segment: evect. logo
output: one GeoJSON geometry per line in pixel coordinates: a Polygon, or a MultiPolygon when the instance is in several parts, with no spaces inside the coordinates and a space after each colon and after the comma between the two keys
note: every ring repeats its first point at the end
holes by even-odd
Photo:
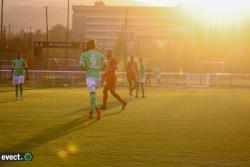
{"type": "Polygon", "coordinates": [[[33,157],[32,153],[0,153],[0,161],[32,161],[33,157]]]}

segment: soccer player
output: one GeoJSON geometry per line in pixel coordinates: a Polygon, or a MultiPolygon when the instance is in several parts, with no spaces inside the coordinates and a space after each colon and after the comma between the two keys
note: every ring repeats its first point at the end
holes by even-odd
{"type": "Polygon", "coordinates": [[[116,79],[117,81],[116,73],[115,73],[117,69],[117,62],[115,58],[114,57],[114,53],[111,49],[107,51],[108,67],[104,77],[104,81],[103,98],[103,104],[101,108],[102,110],[106,110],[106,106],[108,98],[108,90],[122,105],[122,110],[124,110],[127,104],[116,92],[116,79]]]}
{"type": "Polygon", "coordinates": [[[127,69],[127,80],[129,84],[129,93],[131,97],[132,95],[133,90],[137,87],[137,81],[136,77],[137,69],[137,64],[134,60],[134,57],[132,56],[130,56],[130,61],[128,62],[127,69]]]}
{"type": "Polygon", "coordinates": [[[26,72],[26,78],[28,81],[28,67],[25,59],[21,57],[21,52],[18,51],[17,53],[17,57],[16,59],[12,61],[11,76],[11,80],[13,81],[13,85],[15,85],[15,90],[16,100],[24,99],[23,98],[23,88],[24,80],[25,70],[26,72]],[[19,88],[20,90],[20,95],[19,92],[19,88]]]}
{"type": "Polygon", "coordinates": [[[145,85],[146,77],[146,72],[147,68],[145,63],[143,62],[143,58],[141,57],[140,56],[138,65],[137,69],[137,73],[138,81],[137,79],[138,85],[136,89],[136,96],[134,97],[138,97],[139,87],[141,87],[142,93],[142,98],[145,98],[144,83],[145,85]]]}
{"type": "Polygon", "coordinates": [[[91,40],[87,42],[87,51],[81,54],[80,61],[80,65],[85,71],[86,69],[86,82],[88,89],[90,93],[90,108],[89,117],[90,119],[93,118],[93,111],[96,111],[97,116],[97,120],[100,120],[101,115],[101,111],[99,110],[98,105],[96,94],[96,90],[100,82],[101,76],[101,71],[105,69],[107,65],[107,61],[103,54],[97,51],[96,48],[96,44],[95,40],[91,40]]]}

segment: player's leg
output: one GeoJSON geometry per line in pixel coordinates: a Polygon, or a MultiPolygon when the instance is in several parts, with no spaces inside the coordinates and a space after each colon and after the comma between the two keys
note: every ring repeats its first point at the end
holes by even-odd
{"type": "Polygon", "coordinates": [[[101,111],[98,107],[98,102],[96,97],[96,93],[95,95],[95,105],[96,115],[96,119],[99,120],[100,120],[101,116],[101,111]]]}
{"type": "Polygon", "coordinates": [[[95,79],[93,78],[87,78],[86,82],[90,93],[90,107],[89,118],[93,118],[93,111],[97,111],[98,109],[97,107],[98,103],[97,105],[96,90],[96,86],[95,79]]]}
{"type": "Polygon", "coordinates": [[[15,85],[15,92],[16,100],[19,100],[19,96],[18,98],[19,94],[19,87],[18,83],[19,85],[18,81],[18,77],[17,76],[13,76],[13,81],[12,79],[13,83],[14,87],[15,85]]]}
{"type": "Polygon", "coordinates": [[[18,94],[19,89],[18,91],[19,87],[18,84],[15,84],[15,92],[16,100],[19,100],[18,96],[19,92],[18,94]]]}
{"type": "Polygon", "coordinates": [[[20,94],[20,98],[23,99],[23,88],[24,80],[24,76],[19,76],[18,79],[19,77],[18,84],[19,82],[20,94]]]}
{"type": "Polygon", "coordinates": [[[141,83],[142,96],[142,98],[146,98],[145,97],[144,84],[145,83],[141,83]]]}
{"type": "Polygon", "coordinates": [[[132,80],[128,80],[129,86],[129,95],[132,96],[132,80]]]}
{"type": "Polygon", "coordinates": [[[115,86],[112,86],[110,89],[110,91],[113,97],[115,97],[122,105],[122,110],[124,110],[127,104],[117,93],[115,89],[115,86]]]}
{"type": "MultiPolygon", "coordinates": [[[[139,83],[135,84],[137,85],[136,88],[136,97],[135,95],[136,99],[138,96],[140,84],[139,83]]],[[[138,80],[138,82],[139,82],[139,81],[138,80]]]]}
{"type": "Polygon", "coordinates": [[[96,98],[95,92],[90,92],[90,108],[89,117],[90,119],[93,118],[93,111],[96,110],[95,98],[96,98]]]}
{"type": "Polygon", "coordinates": [[[101,108],[102,110],[106,110],[107,101],[108,99],[108,94],[109,88],[106,84],[103,89],[103,103],[101,108]]]}
{"type": "Polygon", "coordinates": [[[135,89],[136,93],[135,97],[138,97],[138,93],[139,89],[138,91],[139,87],[139,84],[137,80],[135,79],[133,80],[134,86],[132,90],[134,91],[135,89]]]}
{"type": "Polygon", "coordinates": [[[91,108],[92,110],[96,110],[98,107],[97,108],[98,104],[96,94],[96,92],[94,91],[92,92],[90,92],[90,96],[91,102],[90,100],[91,104],[91,108]]]}
{"type": "Polygon", "coordinates": [[[133,85],[132,92],[136,89],[137,89],[138,85],[138,83],[136,79],[133,79],[134,87],[133,85]]]}
{"type": "Polygon", "coordinates": [[[20,97],[22,100],[23,96],[23,84],[21,83],[19,84],[20,92],[20,97]]]}
{"type": "Polygon", "coordinates": [[[97,116],[97,120],[99,120],[101,115],[101,113],[98,107],[98,103],[96,95],[96,93],[97,92],[93,91],[91,92],[90,93],[90,100],[91,110],[89,116],[89,118],[93,118],[93,111],[96,111],[97,116]]]}
{"type": "Polygon", "coordinates": [[[93,110],[92,98],[91,100],[92,96],[91,94],[92,94],[90,91],[90,109],[88,117],[90,119],[94,118],[93,117],[93,112],[94,108],[93,110]]]}
{"type": "Polygon", "coordinates": [[[98,78],[94,78],[94,95],[93,93],[94,97],[94,101],[96,114],[96,119],[99,120],[100,120],[101,116],[101,112],[98,106],[98,102],[96,94],[96,90],[97,88],[100,84],[100,79],[98,78]]]}

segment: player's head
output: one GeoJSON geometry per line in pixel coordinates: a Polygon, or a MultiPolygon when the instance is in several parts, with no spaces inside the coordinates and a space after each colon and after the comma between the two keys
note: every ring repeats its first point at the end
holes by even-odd
{"type": "Polygon", "coordinates": [[[86,47],[87,51],[92,50],[96,48],[96,41],[94,40],[89,40],[87,43],[87,49],[86,47]]]}
{"type": "Polygon", "coordinates": [[[112,59],[113,57],[114,51],[112,49],[108,49],[107,52],[107,57],[108,59],[112,59]]]}
{"type": "Polygon", "coordinates": [[[19,51],[16,52],[17,58],[20,58],[21,56],[21,52],[19,51]]]}

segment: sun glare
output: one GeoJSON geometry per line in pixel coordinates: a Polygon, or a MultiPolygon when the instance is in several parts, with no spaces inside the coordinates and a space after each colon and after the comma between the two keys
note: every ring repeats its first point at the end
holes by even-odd
{"type": "Polygon", "coordinates": [[[210,21],[217,22],[226,24],[230,24],[233,22],[238,22],[244,19],[248,12],[250,6],[250,2],[246,0],[188,0],[182,3],[187,7],[188,11],[189,10],[194,14],[200,16],[206,21],[212,22],[210,21]]]}
{"type": "Polygon", "coordinates": [[[233,22],[239,22],[243,20],[248,13],[250,9],[250,0],[137,0],[137,1],[148,5],[161,6],[175,6],[179,4],[183,5],[190,13],[196,16],[201,17],[205,20],[203,21],[211,22],[211,21],[220,23],[229,24],[233,22]]]}
{"type": "Polygon", "coordinates": [[[179,2],[182,0],[137,0],[138,2],[143,3],[147,5],[160,6],[175,6],[181,3],[179,2]]]}

